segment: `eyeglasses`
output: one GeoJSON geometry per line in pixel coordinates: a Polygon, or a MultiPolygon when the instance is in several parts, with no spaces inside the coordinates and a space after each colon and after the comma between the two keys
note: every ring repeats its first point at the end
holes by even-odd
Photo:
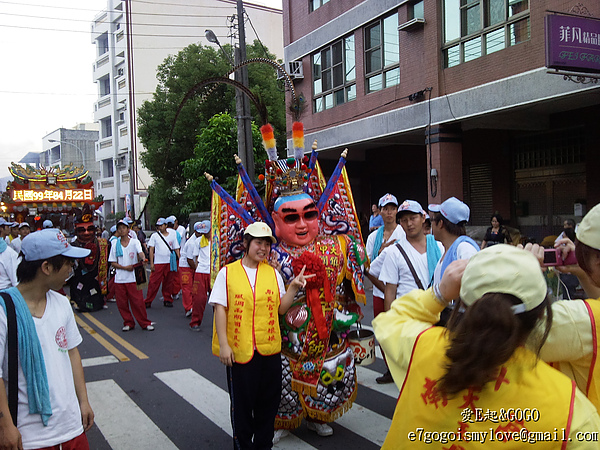
{"type": "Polygon", "coordinates": [[[312,211],[307,211],[302,214],[296,213],[290,213],[283,216],[283,221],[287,224],[293,224],[299,221],[301,217],[306,221],[312,221],[318,218],[319,214],[318,210],[310,210],[312,211]]]}
{"type": "Polygon", "coordinates": [[[76,227],[76,231],[77,233],[88,232],[92,232],[96,231],[96,227],[94,226],[89,226],[87,227],[76,227]]]}

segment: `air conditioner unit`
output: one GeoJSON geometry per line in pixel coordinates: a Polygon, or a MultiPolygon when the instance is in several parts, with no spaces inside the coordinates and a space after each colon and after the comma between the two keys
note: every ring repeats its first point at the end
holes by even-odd
{"type": "MultiPolygon", "coordinates": [[[[286,71],[292,80],[295,79],[304,79],[302,61],[290,61],[286,62],[284,66],[286,71]]],[[[277,79],[284,79],[283,75],[279,70],[277,79]]]]}

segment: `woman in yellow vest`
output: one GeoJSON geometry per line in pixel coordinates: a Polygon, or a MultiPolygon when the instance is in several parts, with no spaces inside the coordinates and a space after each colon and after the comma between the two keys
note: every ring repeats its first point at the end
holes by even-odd
{"type": "Polygon", "coordinates": [[[528,448],[532,443],[544,448],[598,448],[598,442],[588,442],[600,428],[600,419],[595,409],[570,379],[538,359],[537,354],[523,346],[536,326],[541,325],[546,329],[537,346],[539,350],[551,326],[552,315],[547,296],[547,287],[536,260],[530,253],[505,244],[499,244],[477,253],[468,261],[456,261],[448,267],[440,284],[426,291],[416,290],[394,301],[390,310],[373,320],[376,335],[386,354],[393,377],[401,390],[390,430],[384,444],[383,449],[430,448],[438,449],[507,448],[528,448]],[[459,297],[466,310],[461,320],[451,319],[447,328],[433,326],[450,299],[459,297]]]}
{"type": "MultiPolygon", "coordinates": [[[[577,229],[577,245],[567,238],[557,241],[556,247],[562,249],[563,260],[567,258],[569,253],[574,251],[579,264],[574,266],[556,267],[562,272],[576,275],[589,298],[585,300],[564,300],[553,303],[552,308],[554,316],[552,330],[539,356],[573,379],[594,405],[600,411],[600,364],[598,350],[600,337],[600,205],[596,205],[586,215],[577,229]]],[[[532,251],[542,262],[544,249],[536,245],[529,245],[525,249],[532,251]]]]}
{"type": "Polygon", "coordinates": [[[304,269],[291,283],[286,293],[281,275],[265,261],[268,257],[275,239],[269,226],[261,222],[255,222],[246,228],[244,234],[245,253],[242,259],[228,265],[221,269],[215,280],[209,303],[213,305],[215,313],[212,351],[227,368],[227,379],[231,402],[234,449],[271,449],[274,432],[274,423],[281,395],[281,341],[278,315],[287,312],[297,291],[305,286],[308,276],[304,277],[304,269]]]}

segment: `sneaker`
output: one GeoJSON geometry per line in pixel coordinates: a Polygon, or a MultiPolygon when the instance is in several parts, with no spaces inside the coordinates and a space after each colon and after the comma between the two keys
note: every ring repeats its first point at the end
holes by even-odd
{"type": "Polygon", "coordinates": [[[285,437],[290,435],[290,434],[289,430],[283,429],[277,429],[274,434],[273,441],[273,445],[277,444],[281,439],[285,437]]]}
{"type": "Polygon", "coordinates": [[[327,424],[308,421],[307,422],[307,428],[312,431],[316,432],[319,436],[331,436],[333,433],[333,428],[327,424]]]}
{"type": "Polygon", "coordinates": [[[106,300],[109,302],[114,303],[116,302],[116,298],[111,298],[106,300]]]}
{"type": "Polygon", "coordinates": [[[391,374],[389,370],[381,376],[376,378],[376,382],[379,384],[386,384],[393,383],[394,381],[391,374]]]}
{"type": "Polygon", "coordinates": [[[196,326],[192,326],[189,328],[193,331],[197,332],[201,331],[201,326],[199,325],[194,325],[196,326]]]}
{"type": "Polygon", "coordinates": [[[156,328],[152,325],[148,325],[145,329],[147,331],[154,331],[155,329],[156,328]]]}
{"type": "Polygon", "coordinates": [[[127,325],[128,326],[124,326],[122,329],[122,332],[127,332],[133,329],[132,327],[127,325]]]}
{"type": "Polygon", "coordinates": [[[189,309],[191,310],[186,311],[185,316],[186,317],[190,317],[192,314],[192,309],[189,309]]]}
{"type": "Polygon", "coordinates": [[[172,309],[173,305],[173,302],[164,301],[164,307],[171,307],[172,309]]]}
{"type": "Polygon", "coordinates": [[[152,321],[150,325],[154,326],[155,324],[156,326],[156,322],[152,321]]]}
{"type": "Polygon", "coordinates": [[[103,309],[108,309],[108,305],[104,304],[103,307],[103,309]]]}

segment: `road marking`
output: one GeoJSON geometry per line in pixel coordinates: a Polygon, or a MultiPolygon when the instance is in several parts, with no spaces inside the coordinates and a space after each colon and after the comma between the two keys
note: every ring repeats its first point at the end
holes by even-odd
{"type": "Polygon", "coordinates": [[[101,336],[92,328],[79,316],[75,314],[75,318],[78,324],[85,330],[104,347],[117,358],[122,362],[126,361],[130,361],[130,358],[128,357],[105,339],[103,336],[101,336]]]}
{"type": "Polygon", "coordinates": [[[114,340],[133,354],[140,359],[148,359],[149,357],[113,331],[107,327],[101,322],[89,313],[83,313],[83,315],[101,329],[109,336],[114,340]]]}
{"type": "MultiPolygon", "coordinates": [[[[154,375],[224,431],[230,436],[232,436],[232,430],[230,416],[230,401],[228,392],[222,389],[200,375],[192,369],[183,369],[171,371],[155,373],[154,375]]],[[[292,434],[282,439],[274,448],[278,449],[293,450],[315,450],[314,448],[302,440],[292,434]]]]}
{"type": "Polygon", "coordinates": [[[177,450],[177,448],[173,443],[148,417],[112,379],[86,383],[89,400],[95,414],[95,422],[109,445],[114,449],[144,450],[148,449],[177,450]]]}
{"type": "Polygon", "coordinates": [[[344,413],[341,417],[336,420],[336,423],[351,431],[376,444],[381,447],[391,426],[392,421],[388,418],[358,404],[354,403],[351,409],[344,413]]]}
{"type": "Polygon", "coordinates": [[[89,367],[109,364],[114,363],[118,363],[119,361],[115,356],[109,355],[110,356],[105,356],[92,358],[88,358],[82,359],[82,365],[85,369],[85,367],[89,367]]]}
{"type": "Polygon", "coordinates": [[[358,365],[356,366],[357,374],[357,379],[359,384],[393,398],[397,399],[399,395],[399,391],[395,383],[383,384],[379,384],[374,380],[382,374],[378,372],[358,365]]]}

